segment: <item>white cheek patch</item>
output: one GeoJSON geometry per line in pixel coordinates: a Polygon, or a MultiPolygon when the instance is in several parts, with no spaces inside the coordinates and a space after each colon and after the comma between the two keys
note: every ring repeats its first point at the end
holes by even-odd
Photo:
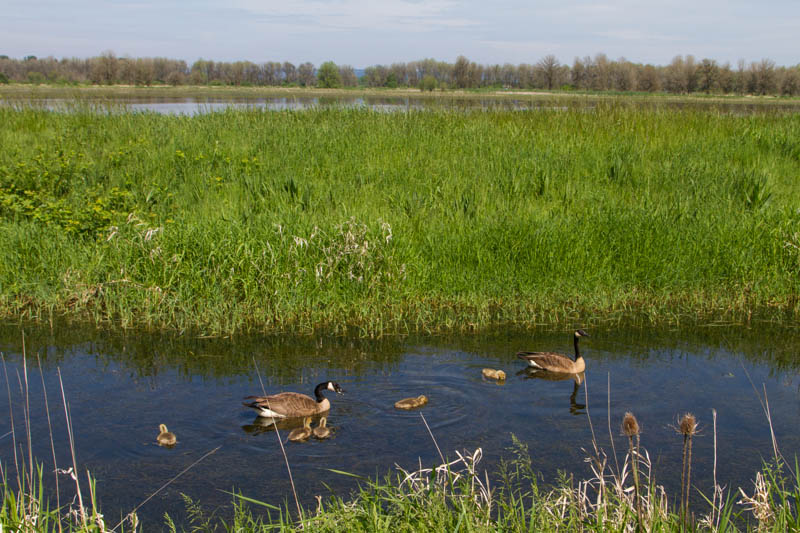
{"type": "Polygon", "coordinates": [[[334,389],[333,383],[329,382],[327,388],[327,389],[335,392],[335,387],[334,389]]]}

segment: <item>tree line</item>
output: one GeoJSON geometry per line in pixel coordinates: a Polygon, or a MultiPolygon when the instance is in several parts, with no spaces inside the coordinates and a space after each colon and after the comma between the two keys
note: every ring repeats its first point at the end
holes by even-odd
{"type": "Polygon", "coordinates": [[[445,89],[500,88],[543,90],[639,91],[644,92],[785,95],[800,95],[800,66],[778,66],[771,59],[749,62],[740,59],[735,66],[707,58],[698,60],[692,55],[677,55],[667,66],[631,62],[623,58],[612,60],[602,53],[575,59],[571,65],[563,64],[553,55],[547,55],[534,63],[481,65],[461,56],[453,63],[431,59],[366,67],[359,78],[352,66],[326,62],[318,67],[308,61],[297,66],[289,61],[256,63],[248,61],[227,62],[199,59],[189,66],[185,61],[160,57],[150,58],[118,57],[108,50],[98,56],[84,59],[27,56],[19,60],[0,54],[0,83],[21,83],[163,85],[299,86],[306,87],[413,87],[425,90],[445,89]]]}

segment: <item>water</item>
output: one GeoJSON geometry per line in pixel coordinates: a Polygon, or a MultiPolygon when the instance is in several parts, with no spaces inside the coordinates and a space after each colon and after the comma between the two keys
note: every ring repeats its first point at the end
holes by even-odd
{"type": "MultiPolygon", "coordinates": [[[[316,382],[335,380],[347,391],[342,395],[328,394],[333,405],[327,422],[335,431],[330,440],[285,444],[299,494],[305,504],[314,505],[314,495],[328,495],[326,485],[345,495],[356,486],[353,478],[334,474],[328,468],[374,477],[401,467],[430,466],[438,461],[438,452],[419,414],[423,413],[441,451],[452,458],[455,450],[484,449],[483,467],[494,473],[501,457],[510,457],[511,433],[529,445],[535,468],[551,483],[560,469],[584,479],[591,475],[583,452],[592,448],[587,406],[599,445],[611,455],[606,407],[610,380],[611,429],[621,461],[625,444],[618,431],[624,411],[634,411],[642,427],[642,445],[649,452],[658,484],[665,484],[671,496],[679,492],[682,439],[673,429],[678,415],[691,410],[698,418],[702,432],[694,444],[693,484],[707,492],[711,485],[713,442],[711,408],[718,411],[718,479],[724,486],[750,488],[753,475],[772,454],[769,426],[754,388],[768,396],[776,439],[783,454],[791,461],[800,449],[800,396],[798,386],[800,331],[772,326],[641,329],[587,328],[592,337],[581,342],[587,362],[586,382],[573,397],[574,382],[531,379],[514,353],[520,349],[571,351],[570,331],[505,332],[449,338],[427,337],[373,341],[340,338],[250,337],[215,339],[69,327],[25,329],[33,453],[45,463],[46,479],[52,484],[52,463],[42,379],[46,387],[59,468],[71,463],[59,383],[60,371],[73,422],[77,459],[81,469],[88,468],[96,479],[101,506],[109,522],[133,508],[159,487],[210,450],[220,448],[139,509],[144,522],[160,524],[165,510],[180,521],[185,514],[181,492],[226,514],[233,490],[278,506],[292,497],[276,433],[240,404],[243,396],[262,393],[256,364],[268,392],[293,391],[311,394],[316,382]],[[426,394],[430,403],[419,411],[398,411],[392,405],[397,399],[426,394]],[[178,435],[178,444],[170,450],[154,444],[160,422],[178,435]],[[481,368],[501,368],[509,375],[504,385],[482,379],[481,368]]],[[[16,326],[0,327],[0,341],[10,386],[0,397],[0,413],[9,413],[8,396],[10,392],[17,438],[23,438],[21,329],[16,326]]],[[[6,472],[14,473],[11,435],[0,438],[0,459],[6,472]]],[[[75,491],[70,478],[61,477],[62,493],[71,498],[75,491]]],[[[0,436],[11,430],[11,416],[0,415],[0,436]]]]}
{"type": "MultiPolygon", "coordinates": [[[[57,91],[52,94],[44,93],[28,93],[0,95],[0,105],[41,107],[54,110],[69,111],[77,102],[94,106],[99,110],[132,111],[142,111],[174,115],[193,115],[233,109],[252,109],[278,111],[332,107],[365,108],[381,112],[400,112],[414,110],[449,109],[468,110],[503,110],[524,111],[549,109],[564,110],[572,108],[591,109],[602,102],[615,101],[593,96],[555,97],[543,94],[513,96],[503,95],[472,97],[434,97],[413,93],[406,96],[344,96],[340,95],[310,96],[190,96],[155,96],[144,93],[137,95],[109,95],[86,93],[77,93],[77,98],[73,95],[57,96],[57,91]]],[[[749,114],[770,112],[793,113],[800,112],[800,105],[795,101],[777,102],[773,101],[749,102],[741,99],[728,101],[713,99],[706,100],[654,99],[632,97],[620,101],[626,104],[652,108],[682,109],[686,108],[713,109],[722,113],[749,114]]]]}

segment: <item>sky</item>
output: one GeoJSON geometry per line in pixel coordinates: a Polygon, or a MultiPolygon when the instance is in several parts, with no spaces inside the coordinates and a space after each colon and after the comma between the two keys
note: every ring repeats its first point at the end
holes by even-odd
{"type": "Polygon", "coordinates": [[[667,65],[675,56],[689,54],[735,65],[740,58],[748,62],[769,58],[783,66],[800,64],[800,0],[597,0],[279,0],[103,0],[4,0],[0,13],[0,53],[19,59],[29,55],[88,58],[110,50],[120,57],[165,57],[185,60],[190,64],[199,58],[221,61],[289,61],[298,64],[309,61],[317,66],[328,60],[355,68],[430,58],[453,63],[460,54],[480,64],[535,63],[549,53],[568,65],[576,58],[604,53],[611,59],[625,58],[634,62],[667,65]]]}

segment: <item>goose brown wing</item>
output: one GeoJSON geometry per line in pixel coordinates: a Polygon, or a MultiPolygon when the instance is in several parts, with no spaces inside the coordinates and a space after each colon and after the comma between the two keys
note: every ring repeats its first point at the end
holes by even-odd
{"type": "Polygon", "coordinates": [[[542,368],[548,370],[555,372],[572,372],[574,361],[563,354],[552,352],[518,352],[517,356],[521,359],[528,361],[532,361],[542,368]]]}
{"type": "Polygon", "coordinates": [[[243,404],[257,409],[268,409],[276,413],[286,416],[292,417],[313,415],[320,412],[320,404],[308,396],[303,394],[292,392],[285,392],[279,394],[268,396],[249,396],[244,399],[253,401],[243,404]]]}

